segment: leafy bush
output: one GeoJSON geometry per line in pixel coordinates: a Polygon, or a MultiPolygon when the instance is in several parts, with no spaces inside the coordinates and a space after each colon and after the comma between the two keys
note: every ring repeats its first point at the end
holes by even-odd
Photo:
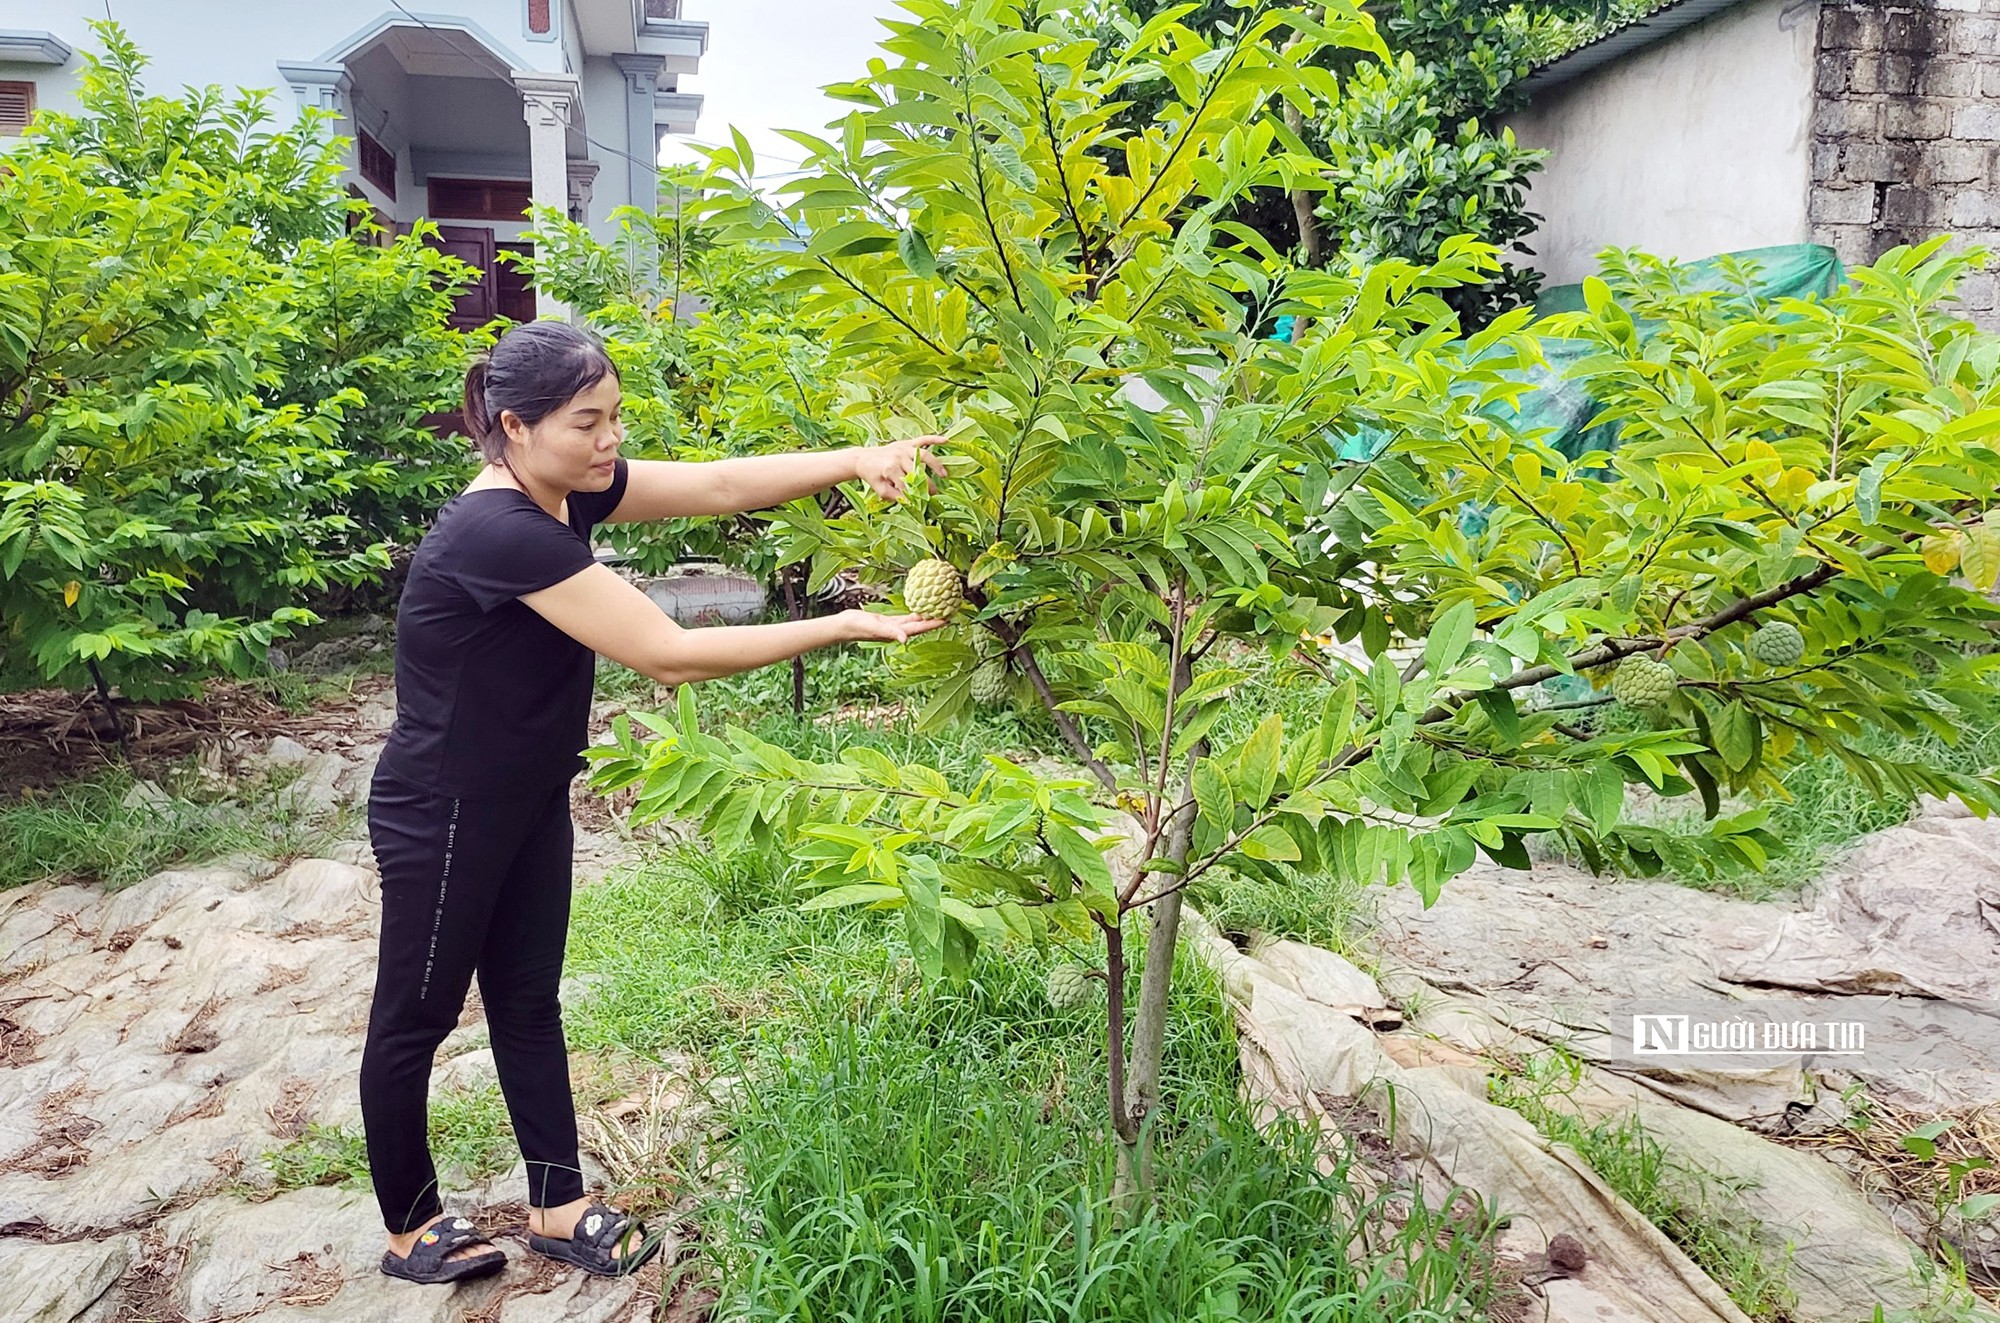
{"type": "MultiPolygon", "coordinates": [[[[667,177],[678,202],[656,215],[625,207],[612,214],[618,233],[608,244],[554,211],[537,211],[533,254],[511,258],[603,335],[622,376],[629,454],[697,461],[858,442],[863,428],[840,417],[848,405],[827,365],[831,315],[809,312],[779,286],[780,273],[753,247],[715,242],[714,228],[698,218],[704,190],[686,171],[667,177]]],[[[766,522],[752,515],[608,526],[604,537],[643,572],[658,572],[687,557],[716,558],[768,581],[778,567],[777,547],[766,522]]],[[[833,491],[817,502],[829,514],[846,508],[845,496],[833,491]]]]}
{"type": "Polygon", "coordinates": [[[88,58],[78,116],[44,115],[0,182],[0,620],[0,669],[139,693],[179,690],[203,672],[249,673],[274,640],[314,618],[304,603],[336,586],[364,584],[390,567],[387,539],[409,536],[438,485],[459,472],[454,453],[416,425],[461,370],[467,344],[442,320],[469,268],[432,252],[414,235],[383,249],[340,228],[347,211],[323,117],[309,112],[291,129],[273,129],[257,96],[225,104],[214,88],[173,99],[142,94],[143,57],[115,26],[97,26],[107,54],[88,58]]]}
{"type": "MultiPolygon", "coordinates": [[[[641,816],[698,817],[717,848],[786,848],[807,869],[813,907],[896,911],[927,975],[964,975],[982,942],[1102,941],[1108,985],[1109,1108],[1128,1176],[1144,1171],[1183,888],[1219,872],[1283,882],[1303,871],[1436,893],[1481,856],[1524,868],[1528,836],[1556,831],[1595,866],[1658,873],[1668,853],[1761,864],[1771,839],[1755,817],[1717,818],[1693,841],[1626,818],[1628,784],[1718,807],[1724,792],[1763,791],[1812,754],[1834,755],[1871,786],[2000,807],[2000,780],[1919,760],[1883,766],[1860,743],[1870,729],[1954,739],[1990,689],[2000,527],[1987,522],[2000,472],[2000,344],[1946,309],[1971,256],[1896,248],[1829,299],[1776,302],[1685,290],[1668,265],[1618,256],[1554,330],[1591,347],[1575,370],[1623,431],[1618,450],[1568,458],[1506,410],[1542,349],[1518,309],[1466,339],[1438,290],[1490,277],[1497,253],[1453,236],[1436,263],[1298,272],[1226,213],[1250,188],[1288,184],[1318,166],[1278,147],[1272,100],[1314,84],[1314,42],[1367,41],[1358,11],[1263,9],[1219,45],[1163,16],[1107,68],[1068,19],[960,0],[905,0],[912,14],[869,77],[839,89],[859,106],[836,141],[796,135],[811,155],[781,209],[743,189],[713,208],[723,236],[796,242],[781,258],[813,311],[838,311],[835,365],[860,382],[921,394],[937,416],[967,419],[950,482],[935,496],[826,519],[786,509],[787,558],[889,578],[936,556],[962,569],[970,605],[960,625],[911,642],[912,669],[937,686],[919,727],[940,731],[966,710],[976,630],[1003,646],[1057,724],[1080,774],[1064,781],[995,757],[971,772],[854,747],[826,756],[703,726],[688,686],[677,713],[598,751],[605,788],[638,787],[641,816]],[[1630,730],[1594,730],[1518,700],[1557,675],[1605,678],[1642,653],[1672,669],[1670,692],[1630,730]],[[1317,690],[1298,712],[1232,725],[1247,648],[1294,660],[1317,690]],[[1119,87],[1136,67],[1159,67],[1178,97],[1155,124],[1125,135],[1105,127],[1119,87]],[[1807,644],[1797,666],[1757,660],[1747,639],[1772,619],[1794,625],[1807,644]],[[1365,665],[1299,647],[1324,629],[1363,642],[1365,665]],[[1257,338],[1272,308],[1311,319],[1298,344],[1257,338]],[[1343,461],[1341,439],[1363,425],[1392,438],[1371,460],[1343,461]],[[1151,914],[1144,962],[1125,951],[1141,911],[1151,914]],[[1128,1062],[1126,978],[1142,963],[1128,1062]],[[1457,518],[1467,501],[1490,511],[1475,533],[1457,518]]],[[[721,151],[718,180],[743,165],[721,151]]]]}
{"type": "MultiPolygon", "coordinates": [[[[1327,192],[1318,210],[1342,261],[1369,263],[1395,256],[1418,262],[1434,261],[1449,237],[1468,234],[1505,250],[1532,232],[1540,219],[1526,209],[1527,180],[1547,153],[1518,148],[1510,129],[1491,135],[1472,117],[1453,122],[1442,104],[1439,74],[1407,53],[1391,64],[1363,64],[1346,81],[1341,99],[1317,124],[1328,163],[1327,192]]],[[[1532,300],[1540,273],[1503,263],[1494,279],[1449,290],[1445,296],[1468,326],[1481,325],[1507,309],[1532,300]]]]}

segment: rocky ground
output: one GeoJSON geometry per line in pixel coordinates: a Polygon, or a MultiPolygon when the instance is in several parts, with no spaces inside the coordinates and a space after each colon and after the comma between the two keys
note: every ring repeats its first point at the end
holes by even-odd
{"type": "MultiPolygon", "coordinates": [[[[244,858],[159,875],[109,895],[97,886],[35,886],[0,894],[0,1300],[15,1323],[305,1323],[521,1323],[555,1319],[606,1322],[655,1318],[681,1246],[676,1234],[659,1260],[630,1280],[599,1280],[527,1253],[520,1172],[448,1196],[447,1205],[498,1231],[511,1260],[504,1275],[448,1289],[407,1284],[381,1275],[382,1227],[367,1189],[278,1188],[262,1157],[318,1126],[358,1125],[357,1076],[373,975],[378,888],[356,807],[393,708],[379,684],[341,724],[249,752],[254,761],[299,769],[286,794],[343,822],[350,836],[322,857],[288,862],[244,858]]],[[[474,1087],[492,1080],[476,996],[443,1051],[433,1090],[474,1087]]],[[[621,1098],[658,1096],[660,1082],[579,1058],[572,1067],[600,1124],[618,1125],[621,1098]]],[[[579,827],[579,873],[598,875],[624,851],[600,803],[579,827]]],[[[141,787],[132,811],[165,811],[141,787]]],[[[585,1157],[600,1190],[606,1173],[585,1157]]]]}
{"type": "MultiPolygon", "coordinates": [[[[519,1171],[458,1189],[447,1205],[496,1231],[511,1260],[505,1275],[455,1288],[423,1288],[380,1275],[381,1228],[368,1190],[277,1182],[265,1158],[323,1127],[357,1127],[356,1078],[372,980],[378,895],[359,805],[394,706],[384,678],[277,735],[222,731],[209,761],[218,776],[283,769],[295,807],[337,827],[325,858],[235,859],[160,874],[127,888],[35,885],[0,894],[0,1315],[24,1323],[520,1323],[554,1318],[622,1323],[703,1316],[705,1299],[674,1270],[694,1229],[670,1213],[651,1221],[671,1234],[667,1254],[632,1280],[602,1281],[528,1255],[519,1171]]],[[[1824,999],[1888,991],[2000,1001],[2000,826],[1933,805],[1909,825],[1870,838],[1806,902],[1753,904],[1661,882],[1599,881],[1552,861],[1525,875],[1479,866],[1425,910],[1407,888],[1381,894],[1364,945],[1392,993],[1398,968],[1462,1002],[1461,1022],[1489,1017],[1589,1054],[1606,1006],[1625,998],[1703,994],[1824,999]]],[[[1916,1216],[1928,1175],[1885,1125],[1873,1145],[1846,1128],[1841,1076],[1782,1067],[1760,1078],[1654,1070],[1638,1083],[1688,1110],[1827,1157],[1915,1244],[1938,1229],[1916,1216]]],[[[573,1057],[593,1183],[621,1187],[641,1131],[692,1117],[672,1072],[573,1057]]],[[[1884,1118],[1915,1123],[1949,1108],[1959,1119],[1960,1156],[1990,1151],[2000,1120],[2000,1070],[1955,1078],[1881,1078],[1868,1083],[1912,1110],[1884,1118]]],[[[635,849],[604,800],[578,790],[578,873],[586,886],[635,849]]],[[[436,1092],[490,1087],[493,1079],[475,996],[440,1056],[436,1092]]],[[[1984,1225],[1952,1236],[1977,1269],[2000,1273],[2000,1245],[1984,1225]]],[[[142,782],[127,804],[133,813],[172,811],[172,800],[142,782]]],[[[1402,1012],[1377,1025],[1374,992],[1352,1019],[1391,1030],[1402,1012]]],[[[1317,974],[1304,995],[1331,996],[1317,974]]]]}

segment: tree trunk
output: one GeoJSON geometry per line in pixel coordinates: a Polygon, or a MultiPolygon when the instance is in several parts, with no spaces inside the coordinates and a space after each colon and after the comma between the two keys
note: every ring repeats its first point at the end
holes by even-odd
{"type": "MultiPolygon", "coordinates": [[[[1289,193],[1301,242],[1303,263],[1309,268],[1317,269],[1323,265],[1324,257],[1321,238],[1313,207],[1313,195],[1307,190],[1296,188],[1289,193]]],[[[1285,109],[1285,116],[1288,127],[1297,135],[1303,135],[1303,116],[1298,107],[1288,104],[1285,109]]]]}
{"type": "MultiPolygon", "coordinates": [[[[1315,270],[1323,265],[1324,257],[1320,235],[1313,209],[1312,195],[1308,190],[1294,188],[1289,194],[1298,230],[1304,265],[1315,270]]],[[[1284,108],[1285,122],[1293,135],[1303,140],[1304,124],[1303,113],[1300,107],[1288,100],[1284,108]]],[[[1296,34],[1287,41],[1287,49],[1295,45],[1301,38],[1296,34]]]]}
{"type": "Polygon", "coordinates": [[[1116,1146],[1116,1172],[1112,1193],[1113,1206],[1122,1214],[1134,1213],[1141,1186],[1136,1162],[1142,1133],[1127,1099],[1124,991],[1126,971],[1121,924],[1098,919],[1106,940],[1108,1094],[1116,1146]]]}
{"type": "MultiPolygon", "coordinates": [[[[1149,1117],[1159,1107],[1164,1045],[1183,894],[1179,888],[1152,904],[1126,1093],[1131,1138],[1129,1152],[1121,1130],[1121,1169],[1131,1164],[1141,1189],[1151,1190],[1150,1135],[1149,1117]]],[[[1167,858],[1184,866],[1190,850],[1193,816],[1192,775],[1184,785],[1181,805],[1168,836],[1167,858]]],[[[1162,887],[1174,885],[1170,874],[1155,885],[1162,887]]]]}
{"type": "MultiPolygon", "coordinates": [[[[796,621],[803,618],[802,596],[799,592],[797,566],[790,566],[781,572],[781,582],[787,606],[788,620],[796,621]]],[[[806,669],[803,654],[791,658],[792,688],[792,712],[795,717],[803,717],[805,703],[806,669]]]]}

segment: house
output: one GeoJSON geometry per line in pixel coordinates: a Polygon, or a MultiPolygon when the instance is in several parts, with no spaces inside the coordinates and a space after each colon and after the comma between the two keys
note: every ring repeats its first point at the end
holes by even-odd
{"type": "MultiPolygon", "coordinates": [[[[1869,263],[1888,248],[1949,231],[1960,244],[2000,248],[2000,0],[1673,0],[1542,66],[1524,82],[1530,105],[1508,120],[1521,144],[1551,152],[1527,202],[1544,220],[1527,242],[1551,284],[1572,283],[1595,269],[1594,254],[1606,247],[1635,247],[1681,259],[1783,244],[1828,244],[1848,266],[1869,263]]],[[[1973,275],[1959,291],[1962,308],[1986,329],[2000,329],[2000,300],[1992,271],[1973,275]]]]}
{"type": "MultiPolygon", "coordinates": [[[[493,257],[520,242],[529,203],[558,207],[604,236],[610,211],[627,203],[651,209],[658,204],[657,160],[662,134],[694,131],[702,97],[679,91],[678,79],[696,72],[708,42],[708,24],[682,17],[683,0],[368,0],[315,0],[312,4],[245,0],[120,0],[109,10],[150,58],[149,87],[162,92],[189,84],[273,89],[280,114],[313,105],[338,114],[337,131],[353,140],[346,171],[351,191],[372,205],[384,226],[406,234],[419,217],[438,223],[441,245],[486,274],[460,301],[455,320],[474,326],[497,314],[525,320],[561,310],[493,257]]],[[[72,108],[86,52],[96,43],[87,20],[106,17],[104,0],[16,0],[0,9],[0,133],[18,133],[37,110],[72,108]]]]}

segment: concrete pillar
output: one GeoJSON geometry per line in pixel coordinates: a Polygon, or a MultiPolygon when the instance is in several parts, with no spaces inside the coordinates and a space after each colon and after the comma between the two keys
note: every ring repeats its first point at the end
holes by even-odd
{"type": "Polygon", "coordinates": [[[590,209],[593,197],[595,180],[600,170],[599,162],[589,159],[570,159],[567,163],[569,215],[572,220],[581,224],[588,224],[591,218],[590,209]]]}
{"type": "MultiPolygon", "coordinates": [[[[534,203],[568,216],[570,204],[570,179],[567,163],[567,140],[572,117],[580,113],[580,84],[574,76],[516,72],[513,80],[523,96],[524,116],[530,131],[531,196],[534,203]]],[[[537,316],[567,319],[569,310],[545,291],[537,290],[537,316]]]]}
{"type": "Polygon", "coordinates": [[[654,99],[658,89],[658,76],[664,64],[664,56],[643,54],[617,54],[613,58],[626,80],[626,145],[629,186],[628,196],[632,205],[650,214],[658,209],[658,180],[657,163],[659,148],[654,99]]]}

